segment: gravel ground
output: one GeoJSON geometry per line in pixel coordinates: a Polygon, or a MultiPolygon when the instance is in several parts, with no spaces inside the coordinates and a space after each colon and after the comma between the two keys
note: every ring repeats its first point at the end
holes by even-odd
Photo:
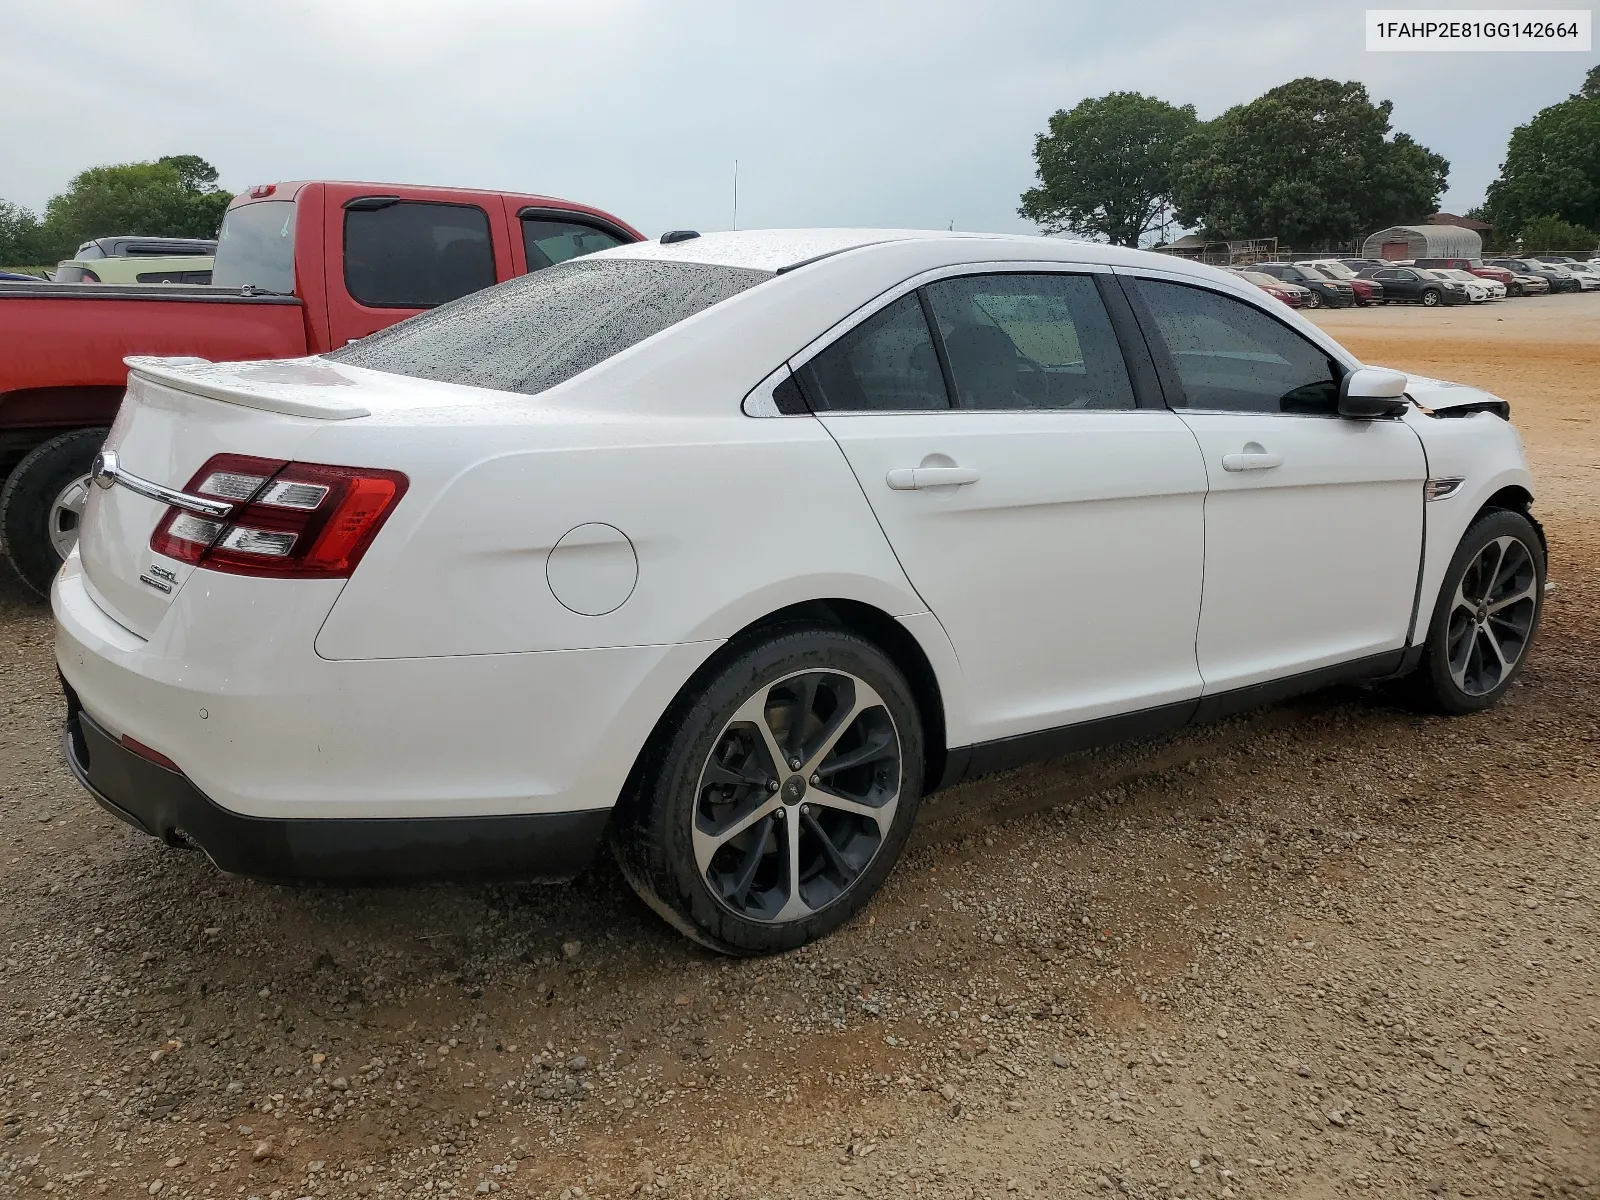
{"type": "Polygon", "coordinates": [[[1464,720],[1418,717],[1382,693],[1332,692],[1209,729],[996,777],[933,798],[903,864],[865,916],[825,942],[777,960],[728,962],[690,947],[639,905],[608,866],[562,888],[450,887],[366,892],[275,888],[220,876],[200,855],[165,849],[117,825],[78,791],[61,764],[49,614],[0,584],[0,894],[0,1195],[316,1197],[427,1195],[755,1197],[1262,1196],[1600,1196],[1600,729],[1593,697],[1600,674],[1600,475],[1600,300],[1580,295],[1436,312],[1367,309],[1320,317],[1366,359],[1483,384],[1511,399],[1534,460],[1557,583],[1530,668],[1497,711],[1464,720]]]}

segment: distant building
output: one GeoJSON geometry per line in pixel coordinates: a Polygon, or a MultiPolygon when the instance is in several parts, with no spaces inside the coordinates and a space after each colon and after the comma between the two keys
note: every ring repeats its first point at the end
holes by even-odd
{"type": "Polygon", "coordinates": [[[1434,258],[1459,258],[1476,260],[1482,257],[1483,239],[1477,230],[1450,223],[1439,223],[1413,226],[1392,226],[1366,237],[1360,257],[1377,260],[1392,260],[1434,258]]]}
{"type": "Polygon", "coordinates": [[[1430,225],[1449,225],[1469,229],[1479,234],[1486,241],[1493,228],[1491,224],[1486,222],[1445,212],[1436,212],[1425,218],[1424,223],[1430,225]]]}

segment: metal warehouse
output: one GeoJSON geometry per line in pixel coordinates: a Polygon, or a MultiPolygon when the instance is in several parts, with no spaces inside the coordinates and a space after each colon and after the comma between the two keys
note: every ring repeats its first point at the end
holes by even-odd
{"type": "Polygon", "coordinates": [[[1362,258],[1388,260],[1434,258],[1459,258],[1478,260],[1482,254],[1482,239],[1476,231],[1453,225],[1391,226],[1372,234],[1364,241],[1362,258]]]}

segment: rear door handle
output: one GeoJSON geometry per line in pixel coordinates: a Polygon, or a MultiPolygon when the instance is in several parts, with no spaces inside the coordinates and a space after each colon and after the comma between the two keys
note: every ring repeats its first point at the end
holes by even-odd
{"type": "Polygon", "coordinates": [[[936,467],[925,467],[893,469],[886,474],[889,489],[899,491],[918,490],[942,486],[958,486],[978,482],[979,474],[975,469],[958,467],[936,467]]]}
{"type": "Polygon", "coordinates": [[[1240,472],[1272,469],[1281,466],[1284,460],[1281,454],[1262,451],[1248,451],[1244,452],[1225,454],[1222,458],[1223,469],[1230,472],[1240,472]]]}

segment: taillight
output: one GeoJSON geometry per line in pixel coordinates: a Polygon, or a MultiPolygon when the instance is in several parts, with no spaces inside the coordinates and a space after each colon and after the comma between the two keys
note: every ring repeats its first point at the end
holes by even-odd
{"type": "Polygon", "coordinates": [[[222,572],[251,575],[300,578],[336,578],[350,575],[408,485],[407,476],[395,471],[292,462],[221,453],[206,461],[183,491],[233,502],[237,506],[227,520],[217,520],[170,508],[151,536],[150,549],[172,558],[222,572]]]}

